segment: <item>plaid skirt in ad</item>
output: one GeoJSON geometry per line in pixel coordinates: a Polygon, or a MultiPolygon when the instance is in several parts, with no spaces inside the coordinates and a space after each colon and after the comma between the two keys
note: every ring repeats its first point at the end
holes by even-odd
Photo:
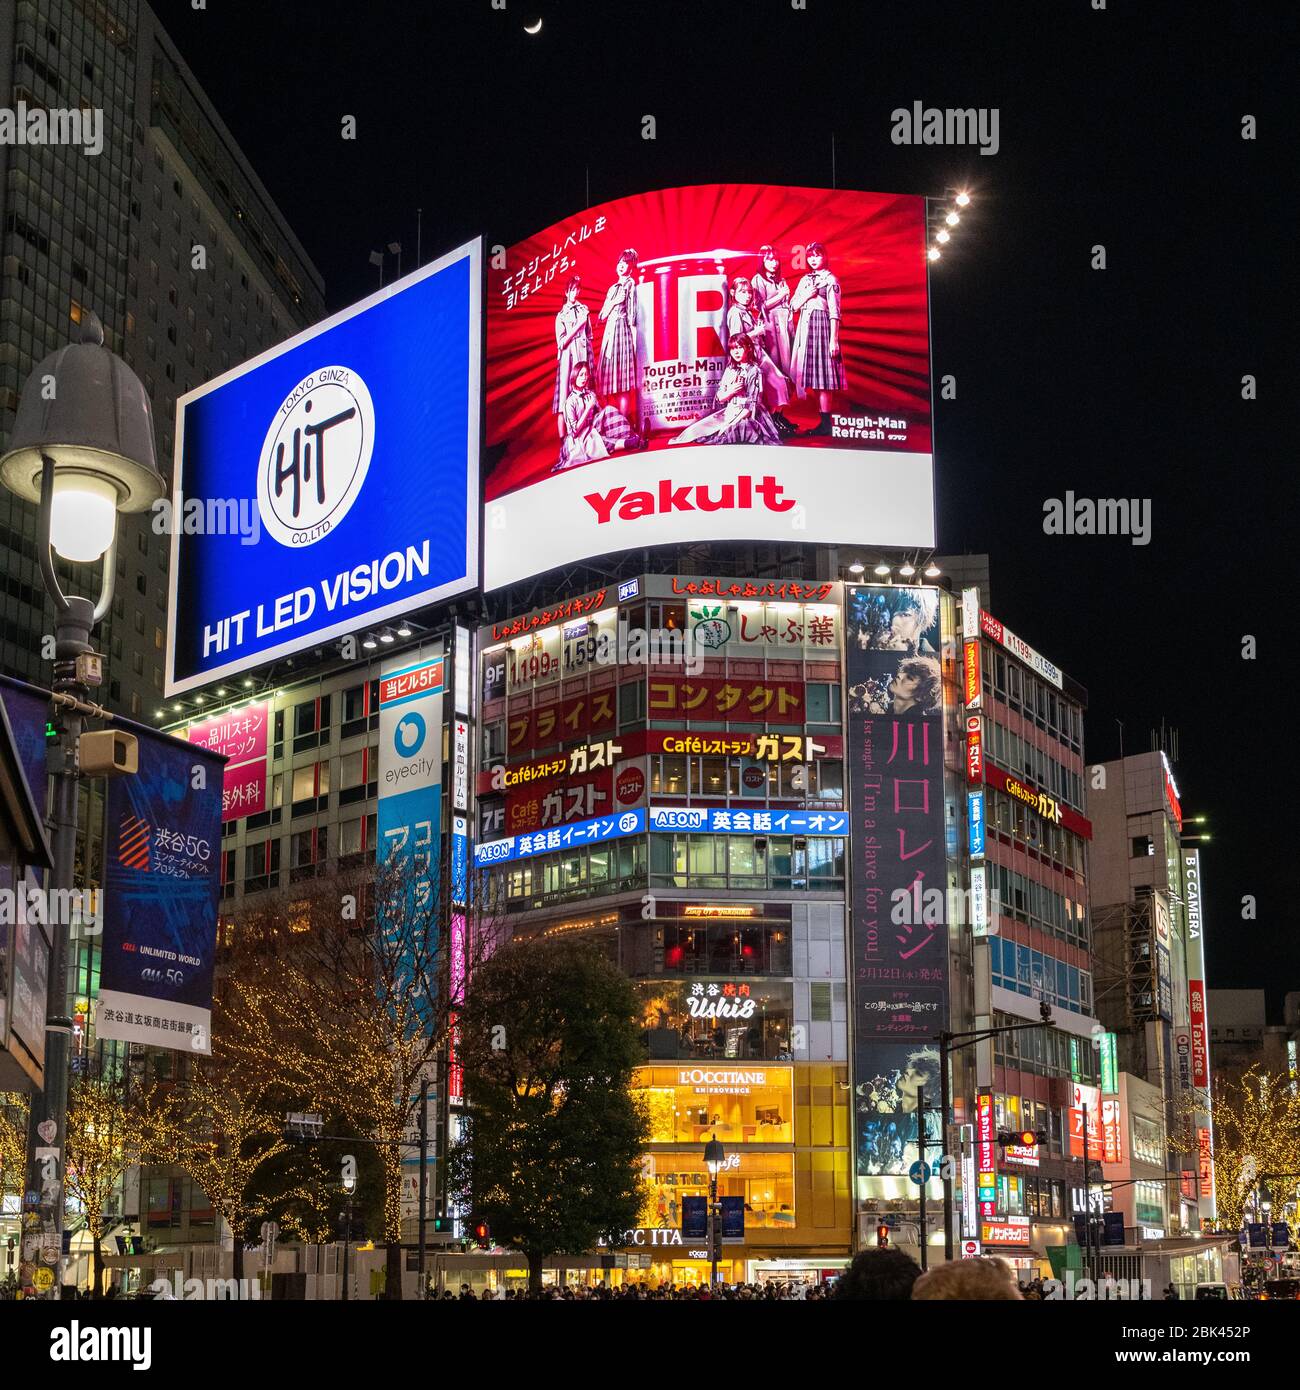
{"type": "Polygon", "coordinates": [[[561,444],[559,459],[551,471],[556,472],[609,456],[619,441],[626,441],[629,447],[639,446],[641,440],[625,417],[612,405],[597,408],[589,429],[581,437],[566,436],[561,444]]]}
{"type": "Polygon", "coordinates": [[[597,371],[598,387],[602,395],[628,392],[639,389],[635,333],[623,315],[619,312],[608,320],[603,334],[597,371]]]}
{"type": "Polygon", "coordinates": [[[810,391],[845,390],[846,381],[842,357],[832,358],[830,354],[830,315],[823,309],[811,308],[800,313],[792,354],[792,375],[801,398],[810,391]]]}

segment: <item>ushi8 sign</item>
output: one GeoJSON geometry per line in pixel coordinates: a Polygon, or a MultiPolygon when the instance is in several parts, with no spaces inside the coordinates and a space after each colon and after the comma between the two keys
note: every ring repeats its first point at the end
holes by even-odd
{"type": "Polygon", "coordinates": [[[175,484],[169,507],[156,513],[171,530],[170,613],[179,616],[169,627],[166,691],[170,695],[232,675],[477,586],[481,246],[473,241],[178,400],[175,484]]]}
{"type": "Polygon", "coordinates": [[[488,270],[486,440],[494,462],[486,480],[485,585],[489,590],[583,558],[650,544],[723,539],[927,546],[934,542],[925,201],[921,197],[803,188],[716,184],[665,190],[614,200],[563,220],[506,251],[505,265],[488,270]]]}

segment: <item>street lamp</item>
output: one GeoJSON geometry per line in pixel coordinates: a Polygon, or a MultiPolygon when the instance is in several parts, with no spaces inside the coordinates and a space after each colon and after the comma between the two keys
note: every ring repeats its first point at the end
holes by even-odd
{"type": "MultiPolygon", "coordinates": [[[[40,505],[37,551],[43,582],[56,610],[53,690],[56,724],[52,889],[67,892],[73,888],[77,820],[78,746],[85,715],[104,717],[104,711],[89,701],[90,687],[102,683],[101,662],[90,644],[90,634],[111,606],[115,578],[117,515],[146,511],[166,488],[157,468],[150,402],[141,381],[122,360],[103,346],[103,327],[92,312],[81,318],[79,341],[61,348],[39,363],[23,388],[8,451],[0,460],[0,482],[18,497],[40,505]],[[54,556],[83,564],[103,559],[98,601],[64,593],[55,571],[54,556]]],[[[53,1233],[61,1239],[64,1201],[63,1182],[71,1021],[67,1006],[68,921],[51,922],[52,944],[47,995],[44,1091],[30,1105],[27,1188],[53,1207],[53,1233]],[[38,1148],[54,1155],[53,1177],[47,1181],[46,1163],[36,1158],[38,1148]]]]}
{"type": "Polygon", "coordinates": [[[726,1157],[724,1145],[716,1139],[716,1132],[705,1145],[704,1161],[710,1175],[708,1232],[711,1267],[711,1289],[718,1281],[718,1260],[719,1246],[718,1173],[724,1165],[726,1157]]]}
{"type": "Polygon", "coordinates": [[[354,1192],[357,1184],[356,1174],[349,1172],[343,1176],[342,1185],[347,1195],[346,1199],[347,1203],[345,1217],[343,1263],[343,1279],[342,1300],[347,1301],[349,1296],[348,1283],[348,1269],[350,1242],[352,1231],[354,1192]]]}

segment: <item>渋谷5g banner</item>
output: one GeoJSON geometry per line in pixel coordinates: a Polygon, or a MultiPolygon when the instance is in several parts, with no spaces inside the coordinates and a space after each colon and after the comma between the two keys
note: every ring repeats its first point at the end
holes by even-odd
{"type": "Polygon", "coordinates": [[[139,731],[139,773],[108,779],[104,857],[104,929],[96,1024],[97,1036],[207,1055],[211,1052],[211,1007],[220,880],[223,756],[190,743],[139,731]]]}
{"type": "Polygon", "coordinates": [[[629,548],[685,541],[736,539],[922,547],[935,544],[925,208],[923,197],[729,183],[671,189],[614,200],[555,224],[493,259],[487,277],[485,588],[492,589],[563,564],[629,548]]]}

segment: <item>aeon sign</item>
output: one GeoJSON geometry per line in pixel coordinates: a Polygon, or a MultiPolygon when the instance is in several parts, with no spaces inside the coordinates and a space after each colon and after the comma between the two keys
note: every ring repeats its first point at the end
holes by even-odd
{"type": "Polygon", "coordinates": [[[342,366],[325,366],[300,381],[288,395],[269,426],[259,455],[257,486],[258,506],[264,528],[283,546],[308,546],[320,540],[344,519],[364,484],[374,447],[375,417],[371,395],[362,377],[342,366]]]}

